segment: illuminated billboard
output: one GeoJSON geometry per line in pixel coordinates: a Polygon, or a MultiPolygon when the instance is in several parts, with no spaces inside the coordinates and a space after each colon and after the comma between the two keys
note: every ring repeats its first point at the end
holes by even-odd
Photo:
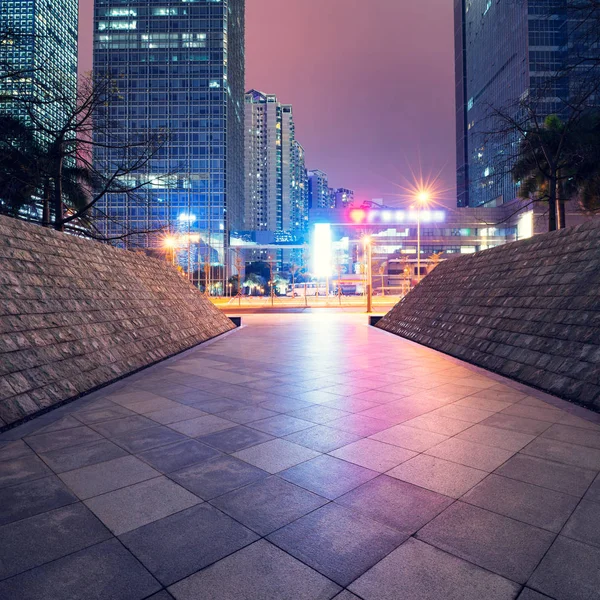
{"type": "Polygon", "coordinates": [[[318,223],[314,225],[311,248],[313,274],[317,277],[328,277],[332,275],[333,271],[332,231],[330,223],[318,223]]]}

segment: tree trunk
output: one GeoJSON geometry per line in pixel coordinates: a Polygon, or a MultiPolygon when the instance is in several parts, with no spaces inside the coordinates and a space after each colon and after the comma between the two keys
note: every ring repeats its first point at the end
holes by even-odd
{"type": "Polygon", "coordinates": [[[549,231],[555,231],[557,228],[557,201],[556,197],[557,189],[557,180],[556,173],[549,178],[549,214],[549,231]]]}
{"type": "Polygon", "coordinates": [[[43,198],[43,202],[42,225],[44,227],[50,227],[50,222],[51,218],[50,211],[50,191],[48,182],[44,183],[43,198]]]}
{"type": "Polygon", "coordinates": [[[58,231],[64,231],[64,213],[63,192],[62,187],[63,167],[64,159],[62,155],[62,142],[59,142],[57,152],[57,171],[54,180],[54,200],[55,216],[54,229],[58,231]]]}
{"type": "Polygon", "coordinates": [[[564,229],[566,226],[566,214],[565,205],[564,201],[561,196],[561,190],[560,183],[557,182],[556,202],[557,208],[557,229],[564,229]]]}

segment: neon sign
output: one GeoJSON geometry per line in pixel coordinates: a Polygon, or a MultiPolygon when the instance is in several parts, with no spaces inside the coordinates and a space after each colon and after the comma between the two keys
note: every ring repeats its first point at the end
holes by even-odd
{"type": "Polygon", "coordinates": [[[419,220],[423,223],[441,223],[446,221],[446,214],[444,210],[436,210],[424,209],[420,211],[413,209],[406,210],[400,209],[367,210],[360,208],[349,209],[347,221],[351,224],[361,225],[364,224],[416,224],[419,220]]]}

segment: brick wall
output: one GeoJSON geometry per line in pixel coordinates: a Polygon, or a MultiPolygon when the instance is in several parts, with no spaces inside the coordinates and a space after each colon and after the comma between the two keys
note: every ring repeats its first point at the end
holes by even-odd
{"type": "Polygon", "coordinates": [[[233,328],[231,321],[194,288],[169,264],[143,255],[115,249],[103,244],[77,238],[13,219],[0,216],[0,428],[61,402],[75,397],[127,374],[184,350],[233,328]]]}
{"type": "Polygon", "coordinates": [[[547,234],[448,261],[441,265],[379,322],[379,327],[422,344],[559,396],[600,410],[600,220],[593,220],[581,226],[547,234]]]}

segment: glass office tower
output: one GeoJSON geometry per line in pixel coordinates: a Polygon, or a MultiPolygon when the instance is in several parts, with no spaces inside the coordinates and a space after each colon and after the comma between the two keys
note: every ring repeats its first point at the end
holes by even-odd
{"type": "MultiPolygon", "coordinates": [[[[45,0],[0,0],[0,96],[39,99],[48,91],[60,89],[62,93],[74,98],[77,90],[77,46],[78,0],[62,0],[56,3],[45,0]]],[[[65,112],[59,102],[30,103],[37,119],[49,130],[59,130],[65,120],[65,112]]],[[[0,102],[0,110],[27,119],[26,112],[19,102],[10,101],[0,102]]]]}
{"type": "Polygon", "coordinates": [[[519,138],[513,133],[500,134],[501,125],[492,116],[496,109],[508,115],[512,109],[517,117],[519,99],[536,97],[536,112],[539,118],[564,111],[570,88],[568,78],[557,76],[569,60],[569,54],[577,41],[567,10],[570,0],[455,0],[455,49],[458,206],[500,205],[516,198],[519,192],[510,172],[519,138]]]}
{"type": "MultiPolygon", "coordinates": [[[[223,284],[227,276],[229,230],[240,228],[243,218],[244,164],[244,0],[95,0],[94,72],[110,75],[119,90],[118,99],[110,103],[109,128],[133,142],[164,132],[167,141],[139,176],[153,183],[138,192],[134,198],[124,194],[109,194],[100,207],[107,215],[103,227],[108,236],[122,236],[125,230],[139,232],[120,241],[121,245],[161,252],[167,235],[175,257],[186,272],[201,271],[223,284]]],[[[96,149],[95,159],[99,165],[110,161],[110,151],[96,149]]]]}

